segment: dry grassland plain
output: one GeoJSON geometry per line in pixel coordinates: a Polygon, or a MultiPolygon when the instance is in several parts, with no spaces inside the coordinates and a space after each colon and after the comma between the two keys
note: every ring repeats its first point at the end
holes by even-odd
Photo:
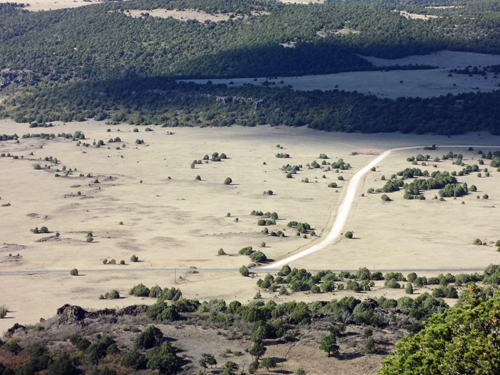
{"type": "MultiPolygon", "coordinates": [[[[76,142],[60,138],[48,141],[32,138],[0,142],[0,152],[17,156],[0,158],[0,227],[0,272],[29,272],[21,274],[2,274],[2,302],[10,308],[9,319],[0,320],[0,330],[5,330],[15,322],[34,323],[41,317],[48,318],[64,303],[77,304],[87,308],[99,308],[155,302],[126,295],[134,284],[178,286],[186,298],[239,300],[247,303],[257,292],[256,279],[241,277],[235,269],[250,263],[249,257],[237,254],[239,249],[248,245],[258,249],[263,241],[267,245],[261,250],[271,259],[278,260],[304,249],[321,240],[331,227],[346,184],[352,175],[386,148],[433,144],[500,144],[496,137],[473,134],[453,137],[388,134],[367,135],[317,132],[310,129],[262,126],[255,128],[153,128],[152,133],[129,125],[109,126],[96,122],[57,124],[52,128],[33,128],[7,120],[0,120],[1,134],[84,132],[88,142],[103,140],[106,144],[100,148],[76,146],[76,142]],[[274,230],[285,230],[285,239],[263,235],[252,210],[278,212],[279,218],[274,230]],[[354,168],[342,173],[307,168],[306,164],[318,159],[319,153],[326,153],[332,162],[342,158],[354,168]],[[291,220],[309,222],[320,237],[303,239],[285,225],[291,220]],[[225,153],[229,159],[218,162],[201,163],[191,170],[190,163],[214,152],[225,153]],[[220,271],[194,273],[158,271],[162,268],[188,268],[192,266],[220,271]],[[305,168],[289,180],[279,168],[288,163],[305,168]],[[49,164],[42,159],[49,156],[57,158],[60,163],[49,170],[34,170],[34,163],[49,164]],[[112,301],[98,299],[99,295],[116,288],[124,298],[112,301]],[[67,177],[55,177],[55,168],[78,169],[67,177]],[[125,265],[103,265],[103,259],[125,260],[125,265]],[[50,234],[33,234],[30,229],[47,226],[50,234]],[[72,267],[81,270],[78,278],[68,275],[72,267]],[[289,159],[275,158],[278,152],[291,154],[289,159]],[[93,231],[94,242],[86,243],[86,234],[93,231]],[[128,261],[133,253],[140,258],[138,264],[128,261]],[[327,188],[329,182],[338,182],[339,189],[327,188]],[[109,138],[121,137],[120,143],[108,143],[109,138]],[[232,185],[222,184],[226,177],[232,177],[232,185]],[[221,246],[228,255],[216,256],[221,246]],[[36,270],[46,270],[54,273],[29,273],[36,270]],[[146,144],[136,145],[136,139],[143,139],[146,144]],[[270,189],[275,195],[263,195],[270,189]],[[337,180],[340,174],[346,181],[337,180]],[[307,177],[310,183],[300,182],[307,177]]],[[[480,195],[489,194],[490,200],[476,199],[476,194],[444,202],[433,201],[434,191],[426,193],[427,201],[403,201],[401,192],[392,193],[393,202],[383,202],[378,195],[365,194],[369,187],[382,187],[381,175],[390,175],[410,165],[405,158],[421,150],[394,153],[381,163],[376,172],[370,172],[359,189],[345,229],[354,229],[356,240],[343,239],[323,250],[294,262],[292,266],[313,269],[356,269],[361,266],[398,270],[429,269],[423,275],[439,274],[434,269],[461,269],[482,268],[491,263],[498,263],[499,254],[491,244],[497,240],[494,224],[498,203],[496,170],[487,179],[471,175],[458,180],[478,185],[480,195]],[[488,246],[471,246],[476,237],[487,241],[488,246]]],[[[286,296],[263,293],[264,299],[312,301],[316,299],[328,300],[350,294],[346,291],[324,295],[293,294],[286,296]]],[[[383,288],[380,282],[373,290],[358,296],[399,295],[404,291],[383,288]]],[[[468,165],[478,156],[458,147],[468,165]]],[[[450,161],[438,162],[437,170],[455,170],[450,161]]],[[[450,149],[424,152],[441,157],[450,149]]]]}

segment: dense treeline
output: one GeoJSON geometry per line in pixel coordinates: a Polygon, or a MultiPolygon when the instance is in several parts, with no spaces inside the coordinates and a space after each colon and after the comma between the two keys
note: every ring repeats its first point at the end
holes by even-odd
{"type": "Polygon", "coordinates": [[[500,93],[449,95],[431,99],[407,98],[392,100],[335,90],[324,92],[319,91],[301,92],[285,88],[272,88],[249,85],[241,87],[229,87],[225,85],[198,85],[191,83],[177,83],[163,78],[71,83],[57,87],[33,89],[4,103],[3,114],[8,115],[18,122],[83,121],[88,117],[113,123],[126,122],[139,125],[192,126],[226,126],[234,124],[253,126],[263,124],[297,126],[307,126],[320,130],[352,132],[388,132],[393,131],[425,133],[454,134],[485,129],[495,134],[500,134],[498,119],[500,115],[500,93]]]}

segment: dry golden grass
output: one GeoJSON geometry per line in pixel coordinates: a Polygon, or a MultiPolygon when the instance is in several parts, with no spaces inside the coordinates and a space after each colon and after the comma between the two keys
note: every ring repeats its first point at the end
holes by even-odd
{"type": "MultiPolygon", "coordinates": [[[[405,145],[455,143],[496,143],[495,137],[467,135],[452,138],[393,134],[366,135],[316,132],[305,128],[268,127],[248,128],[243,127],[194,129],[153,127],[155,131],[134,133],[130,125],[110,126],[95,122],[59,124],[51,129],[29,129],[27,125],[0,119],[1,134],[84,131],[89,141],[103,139],[107,144],[100,148],[83,148],[68,140],[21,139],[19,145],[12,141],[0,142],[0,153],[11,153],[24,159],[0,158],[1,203],[11,203],[9,207],[0,207],[0,271],[63,270],[60,274],[2,275],[2,303],[10,307],[9,319],[0,320],[0,331],[14,323],[34,323],[41,317],[49,317],[64,303],[80,304],[84,307],[97,308],[154,302],[133,297],[110,301],[97,299],[100,294],[117,288],[124,297],[133,285],[140,283],[172,287],[176,281],[186,297],[202,299],[219,298],[249,302],[257,292],[256,279],[243,278],[236,272],[177,273],[156,271],[150,272],[100,273],[83,270],[142,270],[194,266],[200,268],[235,269],[251,260],[236,253],[244,246],[258,247],[266,241],[265,252],[269,258],[280,259],[306,248],[320,239],[298,238],[285,224],[290,220],[307,221],[321,237],[329,230],[342,194],[342,182],[338,190],[326,187],[329,182],[338,182],[336,173],[306,168],[292,179],[286,179],[280,168],[284,163],[307,165],[324,152],[333,160],[342,157],[354,167],[342,174],[347,179],[384,149],[405,145]],[[275,211],[281,216],[276,229],[287,229],[287,238],[266,237],[256,223],[258,217],[249,215],[252,210],[275,211]],[[33,165],[47,156],[57,157],[61,162],[57,167],[78,168],[69,178],[54,177],[54,172],[33,169],[33,165]],[[190,167],[191,162],[213,152],[226,153],[230,159],[190,167]],[[29,230],[46,225],[52,233],[35,235],[29,230]],[[102,265],[105,259],[126,260],[127,265],[102,265]],[[290,153],[291,159],[276,159],[276,152],[290,153]],[[41,238],[53,236],[58,230],[60,238],[36,243],[41,238]],[[88,231],[94,232],[94,243],[84,242],[88,231]],[[76,267],[82,276],[71,277],[68,270],[76,267]],[[129,257],[136,254],[142,262],[130,264],[129,257]],[[107,143],[107,138],[122,138],[122,143],[107,143]],[[80,178],[78,173],[92,173],[94,178],[80,178]],[[261,192],[271,189],[276,195],[266,197],[261,192]],[[221,246],[229,256],[216,256],[221,246]],[[226,186],[223,182],[230,175],[234,184],[226,186]],[[134,145],[137,138],[145,140],[145,145],[134,145]],[[195,175],[200,175],[203,181],[194,181],[195,175]],[[306,176],[311,183],[300,182],[306,176]]],[[[337,243],[291,265],[313,269],[356,269],[361,266],[390,269],[483,267],[497,260],[497,254],[491,246],[479,247],[469,245],[475,237],[496,241],[493,224],[496,209],[483,206],[496,206],[494,185],[497,177],[495,172],[477,182],[479,189],[490,194],[489,202],[466,197],[464,206],[460,202],[406,201],[394,194],[394,202],[384,204],[378,195],[357,199],[347,225],[361,239],[337,243]]],[[[369,187],[380,187],[379,174],[391,174],[407,165],[405,153],[397,153],[384,161],[379,172],[370,173],[359,195],[369,187]]],[[[308,301],[333,297],[300,294],[282,297],[278,300],[301,299],[308,301]]],[[[378,287],[366,295],[396,295],[401,292],[378,287]]],[[[451,168],[442,162],[438,169],[451,168]]],[[[276,297],[263,293],[266,299],[276,297]]],[[[440,155],[446,151],[431,152],[440,155]]]]}
{"type": "MultiPolygon", "coordinates": [[[[153,17],[166,18],[172,17],[179,20],[185,21],[194,19],[200,22],[210,21],[214,22],[218,22],[228,20],[232,17],[237,18],[242,18],[241,16],[237,16],[233,13],[215,14],[209,14],[204,12],[200,10],[189,9],[185,10],[169,10],[159,8],[161,9],[146,10],[127,10],[125,13],[130,16],[137,18],[138,17],[143,17],[142,14],[146,13],[153,17]]],[[[263,15],[268,13],[265,12],[252,12],[253,16],[258,16],[263,15]]]]}
{"type": "MultiPolygon", "coordinates": [[[[97,0],[90,0],[86,1],[82,0],[37,0],[24,3],[29,5],[25,8],[30,11],[41,11],[61,9],[68,8],[72,8],[99,3],[101,2],[97,0]]],[[[0,3],[7,3],[12,1],[6,0],[0,0],[0,3]]]]}
{"type": "Polygon", "coordinates": [[[412,13],[405,11],[399,11],[395,10],[395,12],[397,12],[402,16],[408,19],[417,19],[428,20],[434,18],[439,18],[438,16],[434,15],[429,15],[412,13]]]}

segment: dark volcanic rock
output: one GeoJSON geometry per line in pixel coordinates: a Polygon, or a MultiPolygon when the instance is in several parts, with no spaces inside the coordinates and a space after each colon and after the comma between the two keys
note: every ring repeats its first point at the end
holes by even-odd
{"type": "Polygon", "coordinates": [[[66,304],[61,307],[62,308],[57,309],[57,314],[59,317],[59,324],[72,324],[80,321],[85,318],[87,312],[79,306],[75,306],[66,304]]]}
{"type": "Polygon", "coordinates": [[[116,315],[116,310],[114,309],[110,309],[106,308],[106,309],[99,310],[91,312],[87,312],[85,315],[85,318],[88,319],[96,319],[105,316],[114,315],[112,316],[116,315]]]}
{"type": "Polygon", "coordinates": [[[378,302],[373,299],[369,298],[368,298],[364,300],[363,303],[367,309],[373,310],[375,309],[379,306],[378,302]]]}
{"type": "Polygon", "coordinates": [[[123,308],[116,313],[116,316],[123,316],[125,315],[136,316],[146,312],[149,306],[145,305],[132,305],[123,308]]]}
{"type": "Polygon", "coordinates": [[[108,309],[108,308],[95,311],[89,312],[78,306],[66,304],[57,310],[57,314],[59,317],[59,324],[63,325],[76,323],[87,324],[91,321],[103,318],[110,322],[116,322],[116,318],[122,316],[136,316],[144,313],[148,310],[148,305],[136,305],[128,306],[118,311],[115,309],[108,309]]]}
{"type": "Polygon", "coordinates": [[[16,333],[18,331],[26,332],[26,327],[17,323],[16,322],[13,326],[6,331],[6,337],[10,337],[16,333]]]}

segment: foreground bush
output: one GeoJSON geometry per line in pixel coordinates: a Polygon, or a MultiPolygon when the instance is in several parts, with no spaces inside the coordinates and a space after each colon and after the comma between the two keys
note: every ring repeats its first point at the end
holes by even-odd
{"type": "Polygon", "coordinates": [[[135,347],[141,349],[149,349],[156,346],[160,346],[163,336],[163,334],[161,330],[157,328],[153,325],[151,325],[139,335],[136,339],[134,343],[135,347]]]}
{"type": "Polygon", "coordinates": [[[500,370],[500,337],[498,333],[498,322],[500,318],[500,312],[498,308],[500,297],[496,296],[485,301],[481,298],[476,299],[475,296],[479,295],[479,288],[471,286],[467,301],[463,306],[447,310],[443,313],[431,315],[424,325],[424,329],[415,335],[403,338],[396,346],[396,351],[384,360],[379,375],[412,374],[498,374],[500,370]]]}

